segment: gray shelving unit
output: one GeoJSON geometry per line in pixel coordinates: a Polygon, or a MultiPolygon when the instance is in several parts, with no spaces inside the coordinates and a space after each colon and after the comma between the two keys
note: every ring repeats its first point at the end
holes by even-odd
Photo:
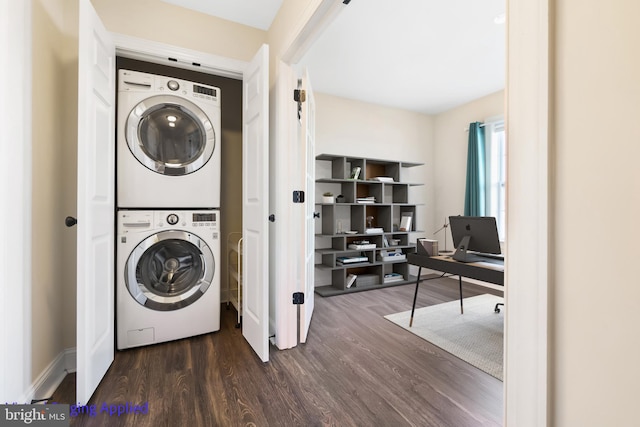
{"type": "Polygon", "coordinates": [[[406,259],[394,261],[382,261],[380,255],[384,250],[397,250],[406,255],[415,251],[415,245],[411,243],[411,233],[418,232],[416,217],[416,205],[409,201],[410,187],[422,184],[403,182],[403,170],[423,165],[421,163],[394,161],[327,154],[321,154],[316,157],[317,164],[316,169],[330,170],[330,178],[316,178],[316,192],[319,198],[326,189],[330,189],[336,196],[341,195],[334,204],[316,203],[316,210],[320,212],[319,224],[315,227],[321,231],[316,234],[317,269],[331,276],[330,285],[316,287],[316,293],[322,296],[330,296],[391,286],[403,285],[416,280],[410,273],[406,259]],[[355,264],[339,264],[338,257],[364,256],[368,260],[355,264]],[[362,240],[375,244],[375,248],[360,250],[349,249],[349,245],[362,240]],[[358,285],[358,280],[347,289],[347,278],[351,273],[365,278],[367,283],[358,285]],[[410,230],[399,230],[402,215],[411,215],[412,221],[410,230]],[[385,283],[385,274],[395,273],[401,276],[402,280],[385,283]],[[357,167],[361,169],[357,179],[351,179],[352,170],[357,167]],[[362,203],[361,199],[372,197],[376,200],[371,203],[362,203]],[[369,225],[382,231],[371,233],[369,225]],[[317,166],[322,162],[326,162],[324,169],[317,166]]]}

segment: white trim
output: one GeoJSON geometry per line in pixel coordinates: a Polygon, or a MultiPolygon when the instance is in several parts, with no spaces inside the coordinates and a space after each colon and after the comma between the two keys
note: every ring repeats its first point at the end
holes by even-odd
{"type": "Polygon", "coordinates": [[[0,61],[11,66],[3,66],[0,72],[1,81],[10,83],[5,86],[0,101],[0,126],[3,138],[0,148],[0,158],[5,160],[0,176],[0,199],[11,204],[11,209],[0,210],[0,226],[2,230],[0,242],[0,270],[4,273],[11,272],[11,283],[4,281],[0,306],[0,321],[2,325],[0,365],[0,402],[26,402],[31,376],[32,347],[31,316],[31,183],[32,168],[31,157],[31,75],[32,71],[31,46],[31,1],[21,2],[2,2],[0,13],[2,17],[0,35],[0,61]]]}
{"type": "Polygon", "coordinates": [[[275,332],[274,344],[281,350],[297,346],[297,309],[291,302],[292,294],[298,291],[297,285],[296,264],[292,260],[299,255],[296,252],[297,231],[292,225],[293,205],[290,198],[281,196],[290,194],[297,186],[293,179],[297,162],[293,152],[289,147],[296,142],[296,121],[282,119],[282,117],[296,116],[296,104],[293,100],[293,91],[295,87],[295,76],[292,68],[281,60],[276,65],[276,86],[272,94],[273,102],[273,111],[271,124],[272,134],[270,146],[270,167],[272,179],[270,180],[271,210],[276,216],[276,220],[272,225],[271,244],[271,253],[280,253],[280,256],[271,257],[272,275],[272,288],[274,304],[275,332]],[[283,256],[283,248],[287,248],[288,254],[283,256]]]}
{"type": "Polygon", "coordinates": [[[162,43],[138,38],[117,33],[112,33],[117,55],[128,58],[141,60],[186,69],[237,79],[242,79],[244,71],[249,62],[237,60],[162,43]]]}
{"type": "Polygon", "coordinates": [[[507,306],[505,328],[505,426],[538,427],[549,424],[548,355],[548,286],[550,267],[549,240],[549,145],[550,113],[549,108],[551,84],[549,35],[550,31],[549,0],[508,1],[508,34],[506,131],[508,144],[507,223],[506,287],[505,298],[507,306]]]}
{"type": "Polygon", "coordinates": [[[27,398],[24,403],[28,403],[35,399],[46,399],[52,396],[55,391],[62,382],[68,373],[75,372],[75,366],[76,348],[66,349],[58,354],[54,360],[44,369],[33,383],[26,394],[27,398]]]}

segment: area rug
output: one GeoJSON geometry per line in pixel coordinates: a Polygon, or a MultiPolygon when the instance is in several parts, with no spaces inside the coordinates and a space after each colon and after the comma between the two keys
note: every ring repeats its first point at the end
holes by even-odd
{"type": "Polygon", "coordinates": [[[460,314],[460,304],[459,300],[427,307],[415,309],[413,326],[409,328],[409,322],[411,310],[383,316],[388,320],[424,339],[498,379],[503,380],[503,348],[504,306],[499,314],[494,312],[495,303],[503,303],[503,298],[487,294],[463,299],[464,314],[460,314]]]}

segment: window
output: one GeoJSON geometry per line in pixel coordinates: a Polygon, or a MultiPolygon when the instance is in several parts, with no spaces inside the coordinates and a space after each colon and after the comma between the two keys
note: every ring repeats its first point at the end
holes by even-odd
{"type": "Polygon", "coordinates": [[[487,123],[485,126],[486,144],[486,162],[487,166],[486,171],[486,212],[487,216],[492,216],[496,218],[499,235],[501,242],[505,242],[506,196],[506,144],[504,120],[500,120],[487,123]]]}

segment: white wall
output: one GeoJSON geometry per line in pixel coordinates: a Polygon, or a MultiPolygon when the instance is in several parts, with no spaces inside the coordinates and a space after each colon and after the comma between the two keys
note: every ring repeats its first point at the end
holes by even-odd
{"type": "MultiPolygon", "coordinates": [[[[434,116],[434,176],[435,222],[428,228],[435,231],[441,227],[450,215],[463,215],[466,175],[466,168],[468,144],[468,129],[471,122],[481,121],[504,114],[505,106],[504,91],[499,91],[450,110],[434,116]]],[[[439,241],[439,248],[444,250],[444,233],[440,232],[435,236],[439,241]]],[[[447,245],[449,250],[454,249],[449,229],[447,229],[447,245]]]]}
{"type": "Polygon", "coordinates": [[[640,112],[640,58],[635,40],[640,40],[640,26],[636,23],[640,12],[640,2],[633,0],[616,0],[605,4],[594,0],[557,0],[555,12],[556,47],[552,71],[555,76],[554,118],[555,128],[552,157],[553,247],[554,262],[550,287],[552,340],[550,344],[552,420],[555,426],[629,426],[638,424],[637,398],[640,394],[640,282],[637,266],[637,247],[640,240],[640,128],[637,124],[640,112]]]}

